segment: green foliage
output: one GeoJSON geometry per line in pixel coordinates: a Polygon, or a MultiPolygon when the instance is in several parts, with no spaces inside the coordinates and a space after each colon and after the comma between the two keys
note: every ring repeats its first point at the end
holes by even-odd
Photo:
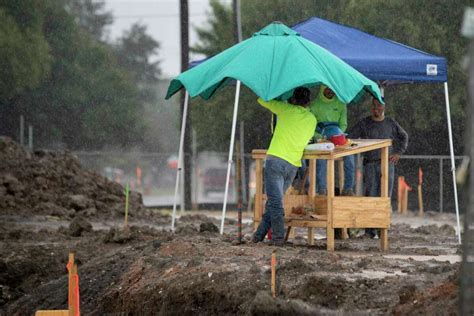
{"type": "MultiPolygon", "coordinates": [[[[419,0],[415,1],[397,0],[302,0],[297,2],[286,0],[241,0],[242,27],[244,40],[272,21],[280,21],[290,26],[314,16],[355,27],[372,34],[399,42],[414,47],[432,54],[446,57],[448,61],[451,112],[453,119],[453,124],[455,147],[460,154],[463,147],[464,120],[467,98],[466,92],[467,78],[461,66],[461,62],[467,50],[467,40],[459,36],[464,7],[473,3],[469,0],[419,0]]],[[[443,137],[447,128],[443,84],[411,84],[407,85],[390,86],[386,88],[387,114],[397,119],[410,134],[409,154],[446,154],[448,150],[447,137],[443,137]],[[437,139],[427,143],[426,139],[437,139]]],[[[225,150],[228,145],[235,89],[229,88],[219,93],[210,101],[193,100],[192,115],[193,125],[198,133],[198,143],[202,149],[225,150]]],[[[212,56],[234,44],[232,7],[215,0],[211,0],[212,11],[208,19],[208,27],[196,28],[200,41],[193,49],[194,52],[212,56]]],[[[253,148],[265,148],[268,144],[270,119],[271,115],[257,105],[253,93],[243,90],[241,94],[239,120],[244,120],[246,128],[246,150],[249,151],[253,148]]],[[[368,105],[370,101],[366,100],[349,106],[349,126],[353,125],[359,118],[369,114],[368,105]]]]}
{"type": "Polygon", "coordinates": [[[90,34],[95,40],[100,41],[104,40],[104,29],[113,22],[113,18],[110,12],[106,12],[104,8],[106,3],[102,0],[64,0],[66,3],[66,8],[71,15],[74,16],[78,26],[83,29],[86,33],[90,34]]]}
{"type": "Polygon", "coordinates": [[[0,27],[0,46],[5,49],[0,50],[0,62],[6,66],[1,68],[2,86],[0,90],[0,133],[16,137],[14,131],[20,115],[24,115],[26,123],[35,126],[35,146],[40,147],[63,147],[88,150],[115,147],[129,148],[142,146],[146,125],[143,119],[144,100],[140,97],[144,86],[155,83],[160,71],[157,63],[149,63],[148,58],[159,46],[145,32],[145,28],[132,29],[130,39],[140,39],[136,45],[146,44],[142,51],[133,50],[133,45],[111,45],[102,41],[103,29],[110,21],[110,15],[103,11],[103,3],[86,0],[53,0],[35,1],[11,1],[0,3],[0,17],[3,23],[0,27]],[[120,63],[122,55],[139,62],[126,65],[120,63]]]}
{"type": "Polygon", "coordinates": [[[34,88],[39,85],[40,81],[49,73],[52,60],[50,53],[50,48],[41,31],[42,17],[34,12],[33,8],[38,8],[38,3],[34,1],[6,2],[10,5],[0,8],[0,47],[0,65],[0,99],[7,99],[29,88],[34,88]]]}
{"type": "Polygon", "coordinates": [[[159,61],[150,62],[149,57],[156,54],[159,48],[159,43],[146,33],[146,26],[138,24],[134,24],[119,40],[116,46],[115,51],[117,57],[118,65],[127,72],[140,91],[140,97],[143,102],[151,103],[156,101],[156,97],[155,90],[161,71],[159,67],[159,61]]]}

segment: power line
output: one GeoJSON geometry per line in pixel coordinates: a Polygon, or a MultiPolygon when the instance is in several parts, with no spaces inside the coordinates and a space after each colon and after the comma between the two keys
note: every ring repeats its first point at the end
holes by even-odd
{"type": "MultiPolygon", "coordinates": [[[[144,18],[177,18],[181,15],[178,13],[174,14],[159,14],[139,15],[130,15],[114,16],[115,19],[125,19],[144,18]]],[[[191,14],[190,17],[202,17],[207,16],[206,14],[191,14]]]]}

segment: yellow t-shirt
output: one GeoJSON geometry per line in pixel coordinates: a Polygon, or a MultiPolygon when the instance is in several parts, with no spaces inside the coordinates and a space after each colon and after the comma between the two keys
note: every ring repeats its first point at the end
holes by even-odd
{"type": "Polygon", "coordinates": [[[301,106],[291,104],[277,100],[265,101],[260,98],[257,101],[264,107],[268,109],[272,112],[277,115],[277,123],[267,154],[281,158],[295,166],[300,167],[303,153],[305,147],[313,136],[317,123],[316,119],[309,109],[301,106]]]}

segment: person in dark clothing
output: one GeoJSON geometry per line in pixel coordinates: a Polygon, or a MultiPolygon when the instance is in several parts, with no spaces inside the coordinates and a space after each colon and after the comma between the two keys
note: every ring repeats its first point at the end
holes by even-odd
{"type": "MultiPolygon", "coordinates": [[[[400,126],[398,122],[391,118],[385,116],[385,105],[374,98],[372,101],[371,116],[362,119],[353,127],[348,132],[350,138],[355,139],[391,139],[393,142],[389,150],[389,196],[391,196],[393,188],[395,166],[398,162],[401,156],[405,151],[408,145],[408,135],[404,129],[400,126]]],[[[381,164],[381,154],[380,149],[363,153],[365,196],[380,196],[381,164]]],[[[377,237],[375,230],[368,229],[365,233],[372,237],[377,237]]]]}

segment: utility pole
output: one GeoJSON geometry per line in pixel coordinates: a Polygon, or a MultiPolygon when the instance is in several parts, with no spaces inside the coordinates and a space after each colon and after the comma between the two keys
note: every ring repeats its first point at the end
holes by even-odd
{"type": "MultiPolygon", "coordinates": [[[[236,147],[241,149],[235,153],[239,156],[235,158],[240,160],[240,171],[238,177],[240,177],[240,181],[236,181],[236,183],[240,183],[240,187],[238,188],[237,192],[239,192],[238,197],[238,204],[247,203],[247,186],[248,186],[246,174],[247,174],[245,164],[245,151],[244,140],[245,136],[244,129],[244,121],[240,121],[239,128],[239,139],[236,147]]],[[[234,34],[235,42],[238,43],[242,42],[242,25],[240,11],[240,0],[232,0],[232,7],[234,14],[234,34]]]]}
{"type": "Polygon", "coordinates": [[[238,43],[242,41],[242,36],[241,17],[240,4],[240,0],[233,0],[234,23],[234,33],[237,44],[238,43]]]}
{"type": "Polygon", "coordinates": [[[470,162],[471,168],[469,169],[467,190],[468,201],[465,209],[463,243],[462,241],[463,255],[463,259],[461,268],[460,283],[460,296],[459,315],[474,315],[474,170],[473,166],[474,152],[474,129],[472,124],[474,123],[474,8],[466,8],[463,21],[462,30],[462,34],[470,39],[469,53],[469,65],[468,98],[469,102],[468,111],[468,121],[466,125],[468,130],[466,140],[466,153],[470,158],[470,162]]]}
{"type": "MultiPolygon", "coordinates": [[[[190,110],[189,109],[187,116],[185,129],[183,157],[184,165],[184,201],[185,209],[191,209],[192,199],[191,200],[192,193],[191,189],[192,185],[191,176],[191,170],[192,166],[191,161],[192,160],[191,153],[192,139],[191,117],[189,114],[190,110]]],[[[181,41],[181,72],[187,71],[189,64],[189,19],[188,0],[180,0],[180,19],[181,41]]],[[[181,93],[181,116],[183,115],[185,98],[185,93],[184,89],[181,93]]]]}

